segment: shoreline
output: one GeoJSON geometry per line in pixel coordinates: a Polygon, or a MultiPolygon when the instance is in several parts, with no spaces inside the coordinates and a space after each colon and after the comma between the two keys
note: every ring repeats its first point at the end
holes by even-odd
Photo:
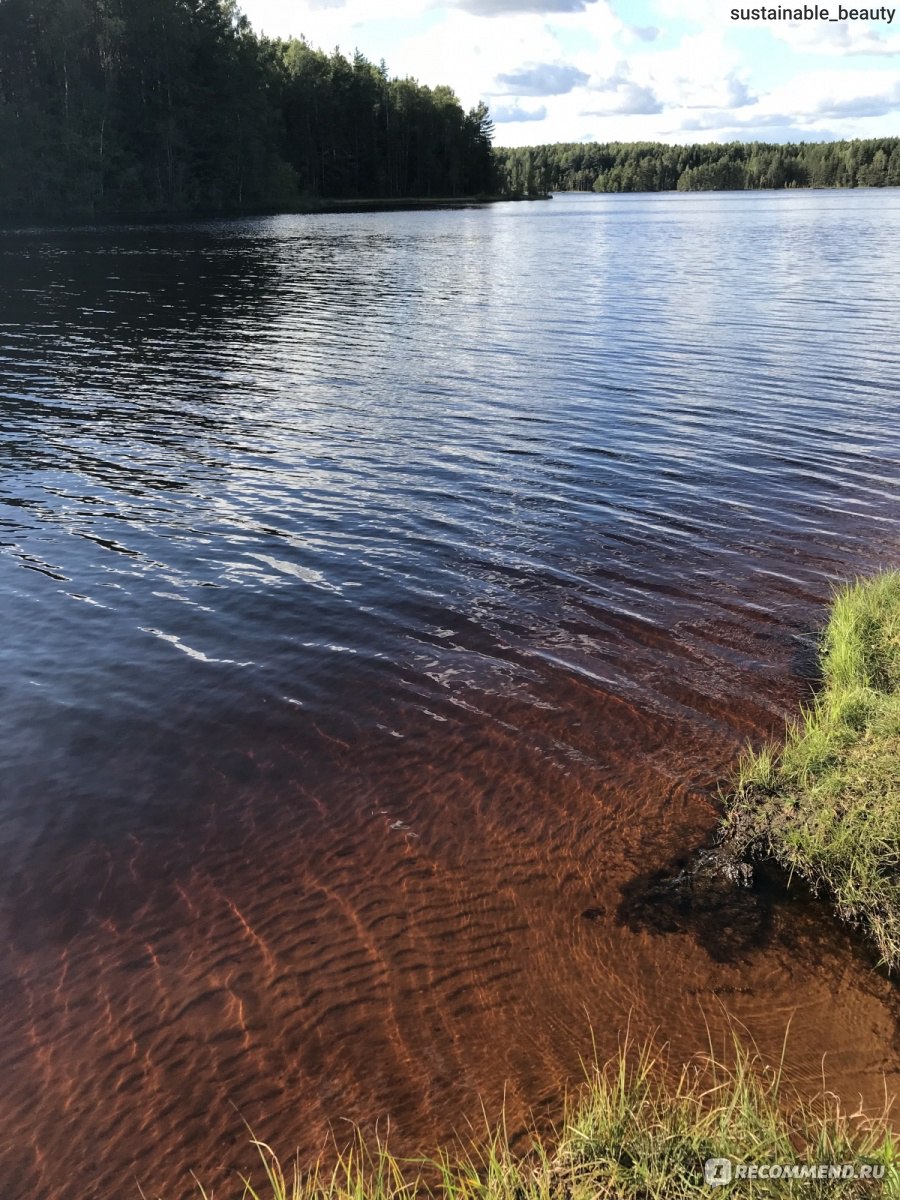
{"type": "MultiPolygon", "coordinates": [[[[606,1063],[585,1067],[585,1083],[566,1103],[560,1122],[545,1137],[531,1128],[528,1149],[515,1149],[504,1119],[487,1131],[487,1140],[437,1150],[433,1157],[398,1158],[380,1136],[369,1142],[356,1128],[341,1145],[333,1131],[321,1155],[307,1168],[295,1157],[283,1160],[271,1146],[250,1134],[249,1161],[256,1155],[256,1167],[241,1172],[229,1197],[257,1200],[493,1200],[707,1200],[715,1192],[724,1197],[749,1194],[768,1200],[801,1195],[812,1200],[855,1200],[898,1193],[897,1140],[889,1124],[889,1105],[873,1116],[849,1109],[827,1087],[808,1101],[783,1081],[783,1061],[770,1065],[732,1028],[730,1045],[698,1055],[682,1065],[672,1063],[668,1049],[650,1041],[634,1044],[626,1032],[616,1055],[606,1063]]],[[[200,1200],[212,1200],[196,1171],[190,1171],[200,1200]]]]}
{"type": "Polygon", "coordinates": [[[0,232],[11,233],[30,229],[85,228],[113,225],[130,226],[257,218],[278,216],[462,210],[486,208],[499,203],[529,203],[553,199],[551,194],[536,196],[481,195],[454,197],[418,197],[357,199],[309,198],[295,205],[206,210],[196,209],[79,213],[69,215],[58,213],[39,216],[24,213],[0,215],[0,232]]]}
{"type": "Polygon", "coordinates": [[[725,813],[720,830],[720,850],[741,863],[775,862],[783,871],[800,876],[813,891],[829,898],[841,920],[862,932],[889,972],[900,968],[900,571],[888,571],[845,586],[836,593],[820,643],[822,685],[809,705],[788,725],[783,746],[768,744],[741,757],[732,792],[723,795],[725,813]]]}

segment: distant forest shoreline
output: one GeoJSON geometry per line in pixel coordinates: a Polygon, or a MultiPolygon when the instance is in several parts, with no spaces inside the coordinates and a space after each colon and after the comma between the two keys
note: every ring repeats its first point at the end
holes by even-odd
{"type": "Polygon", "coordinates": [[[656,143],[573,143],[510,149],[492,147],[494,128],[486,103],[465,111],[451,88],[391,77],[385,64],[314,49],[303,39],[274,40],[256,34],[233,0],[0,0],[0,220],[3,224],[283,212],[319,212],[448,205],[500,199],[538,199],[554,191],[630,192],[900,186],[900,138],[781,145],[756,142],[678,146],[656,143]]]}
{"type": "Polygon", "coordinates": [[[639,192],[768,190],[772,189],[888,187],[900,186],[900,138],[878,138],[785,144],[744,142],[673,145],[652,142],[566,143],[519,148],[496,148],[493,152],[499,192],[511,198],[543,195],[551,191],[639,192]]]}

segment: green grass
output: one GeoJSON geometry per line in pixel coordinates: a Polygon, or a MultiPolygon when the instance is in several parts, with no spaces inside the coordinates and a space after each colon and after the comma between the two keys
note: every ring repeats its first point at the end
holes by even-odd
{"type": "Polygon", "coordinates": [[[843,588],[836,595],[821,643],[822,688],[810,707],[789,727],[783,747],[768,746],[743,758],[733,792],[726,799],[723,839],[738,854],[749,857],[770,857],[820,891],[831,896],[842,918],[862,928],[870,936],[889,970],[900,966],[900,572],[888,572],[843,588]]]}
{"type": "MultiPolygon", "coordinates": [[[[609,1064],[592,1070],[581,1093],[570,1103],[559,1130],[547,1137],[532,1136],[533,1148],[527,1154],[515,1154],[502,1124],[477,1148],[424,1160],[400,1160],[380,1140],[368,1146],[361,1137],[340,1153],[333,1151],[307,1171],[296,1162],[282,1166],[269,1146],[255,1140],[258,1168],[238,1181],[222,1200],[412,1200],[436,1196],[452,1200],[712,1200],[716,1197],[803,1197],[807,1200],[900,1196],[896,1143],[884,1114],[875,1119],[845,1112],[831,1092],[810,1103],[801,1100],[782,1082],[780,1062],[767,1066],[736,1037],[725,1066],[720,1055],[699,1057],[675,1072],[663,1051],[626,1044],[609,1064]],[[713,1190],[704,1180],[703,1162],[716,1156],[747,1164],[870,1164],[884,1169],[882,1180],[740,1180],[713,1190]]],[[[221,1200],[206,1192],[198,1184],[198,1198],[221,1200]]]]}

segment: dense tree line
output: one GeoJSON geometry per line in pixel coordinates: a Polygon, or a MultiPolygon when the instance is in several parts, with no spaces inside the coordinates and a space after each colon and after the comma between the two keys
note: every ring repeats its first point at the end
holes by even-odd
{"type": "Polygon", "coordinates": [[[492,125],[485,105],[465,113],[452,90],[390,77],[384,65],[315,50],[302,40],[277,41],[257,36],[232,0],[0,0],[0,214],[19,216],[287,207],[309,197],[352,198],[453,197],[493,190],[492,125]]]}
{"type": "Polygon", "coordinates": [[[591,190],[602,192],[687,191],[809,187],[818,188],[900,186],[900,137],[861,140],[777,145],[760,142],[694,145],[670,145],[648,142],[626,143],[578,143],[495,150],[500,191],[510,197],[543,195],[550,191],[591,190]]]}

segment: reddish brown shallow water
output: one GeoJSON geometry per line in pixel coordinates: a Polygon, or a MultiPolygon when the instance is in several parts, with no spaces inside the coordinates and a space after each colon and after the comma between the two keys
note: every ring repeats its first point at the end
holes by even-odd
{"type": "Polygon", "coordinates": [[[775,732],[815,684],[813,638],[835,579],[897,562],[896,279],[878,248],[900,225],[900,198],[859,196],[593,198],[479,211],[4,237],[2,483],[0,585],[7,625],[0,680],[0,840],[8,867],[2,890],[0,1165],[9,1198],[160,1196],[191,1196],[190,1167],[213,1186],[250,1160],[243,1120],[282,1151],[311,1157],[344,1121],[386,1131],[400,1152],[428,1151],[505,1110],[513,1132],[534,1112],[554,1117],[592,1048],[610,1054],[624,1031],[661,1033],[680,1060],[740,1020],[768,1055],[779,1055],[789,1020],[788,1074],[805,1089],[828,1085],[876,1106],[897,1085],[897,991],[821,908],[800,897],[749,896],[741,909],[690,918],[663,905],[651,877],[708,839],[716,820],[715,786],[745,742],[775,732]]]}

